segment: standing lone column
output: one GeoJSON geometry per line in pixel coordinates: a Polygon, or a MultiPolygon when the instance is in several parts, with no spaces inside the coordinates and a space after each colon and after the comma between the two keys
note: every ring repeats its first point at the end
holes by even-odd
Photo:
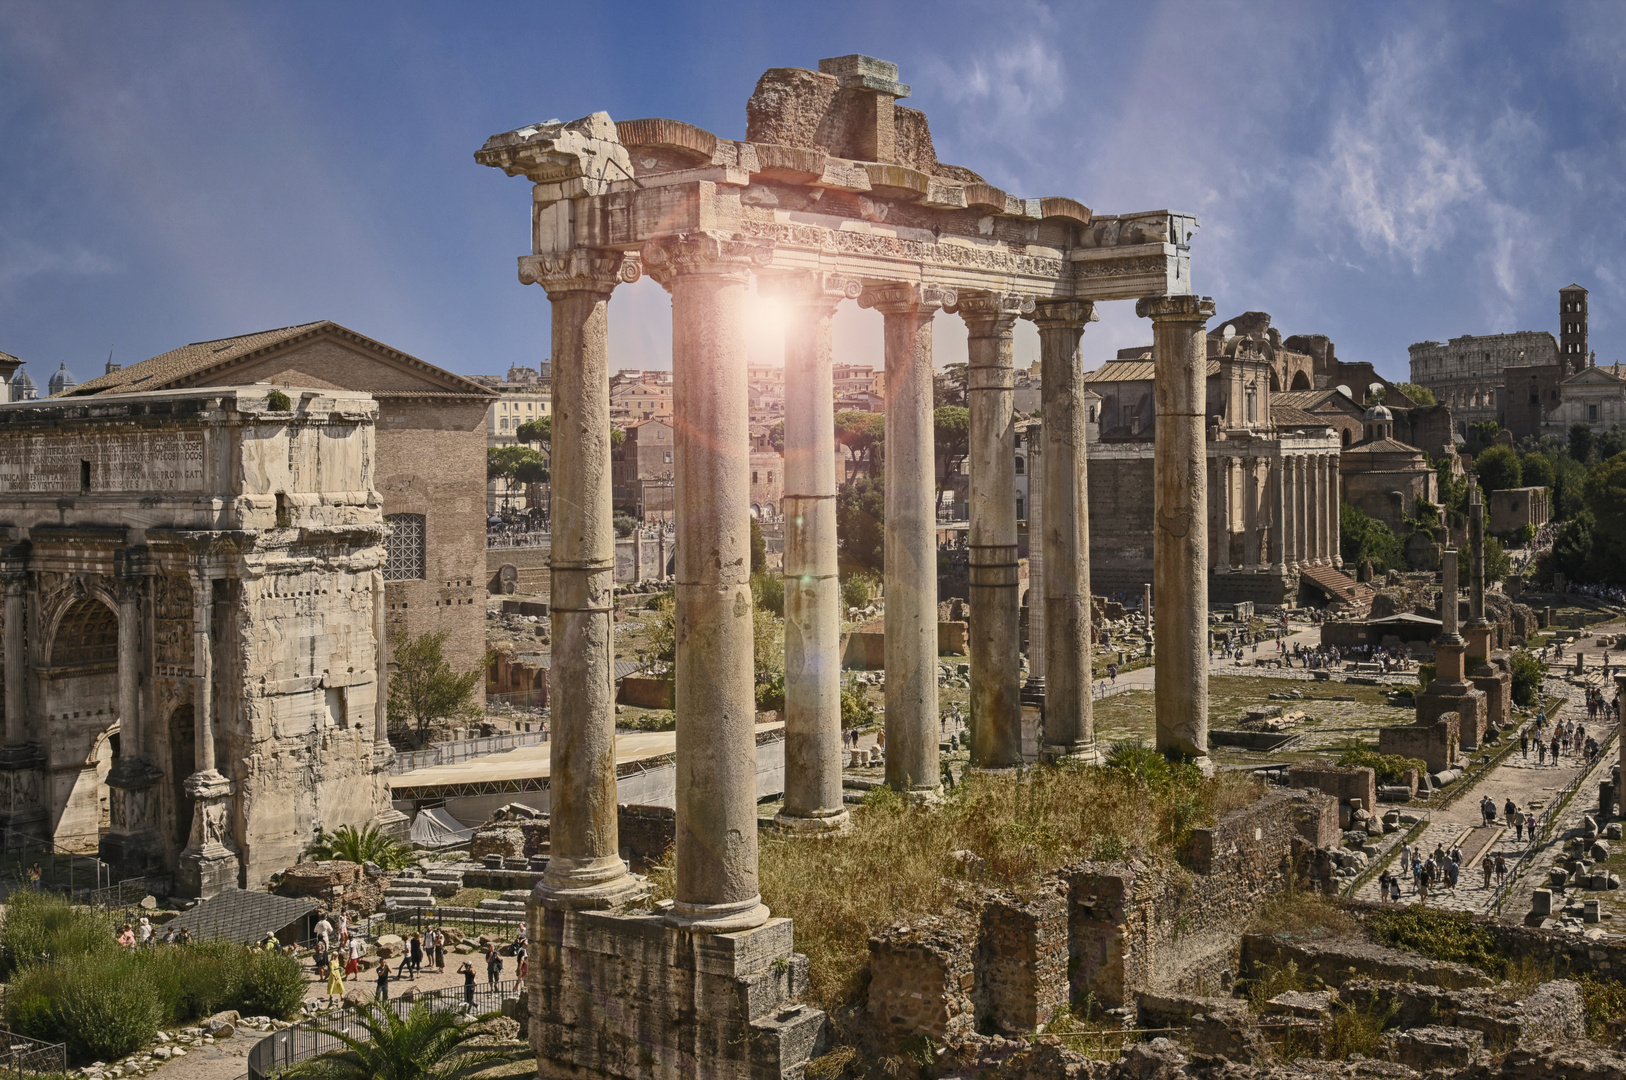
{"type": "Polygon", "coordinates": [[[1024,307],[1032,309],[1032,299],[997,294],[962,298],[958,309],[968,328],[967,398],[969,409],[970,516],[969,537],[971,765],[988,769],[1014,768],[1022,764],[1022,729],[1020,695],[1020,605],[1016,522],[1013,334],[1015,322],[1024,307]]]}
{"type": "Polygon", "coordinates": [[[860,283],[823,273],[759,277],[759,293],[780,297],[786,303],[784,459],[785,544],[783,566],[785,637],[785,799],[776,821],[782,829],[802,836],[835,833],[848,826],[850,815],[843,805],[839,643],[842,611],[837,565],[836,470],[833,411],[832,317],[841,299],[858,296],[860,283]]]}
{"type": "Polygon", "coordinates": [[[1330,538],[1331,556],[1334,565],[1340,569],[1344,566],[1341,554],[1341,478],[1340,471],[1341,453],[1336,451],[1329,456],[1330,466],[1328,496],[1331,534],[1330,538]]]}
{"type": "Polygon", "coordinates": [[[614,712],[613,628],[614,546],[611,476],[607,306],[622,264],[618,258],[576,251],[520,259],[520,281],[542,285],[550,300],[554,367],[550,511],[552,540],[550,558],[553,665],[550,675],[551,728],[549,732],[551,851],[546,873],[535,891],[538,901],[550,907],[599,908],[625,903],[642,891],[619,855],[614,712]]]}
{"type": "Polygon", "coordinates": [[[1099,318],[1091,301],[1040,301],[1034,319],[1040,334],[1041,394],[1045,446],[1043,535],[1045,575],[1046,695],[1044,714],[1043,753],[1049,757],[1076,757],[1094,760],[1096,753],[1093,722],[1086,426],[1087,422],[1079,347],[1086,324],[1099,318]]]}
{"type": "Polygon", "coordinates": [[[677,545],[676,600],[676,681],[677,757],[676,898],[668,922],[694,931],[727,933],[761,926],[769,916],[758,887],[757,771],[753,655],[753,602],[750,587],[749,446],[747,364],[741,309],[753,263],[770,257],[767,247],[703,234],[650,242],[644,249],[645,267],[672,294],[677,545]]]}
{"type": "Polygon", "coordinates": [[[885,726],[885,770],[887,783],[896,790],[924,797],[935,795],[940,784],[937,664],[937,615],[933,406],[932,318],[936,310],[956,303],[955,291],[931,286],[889,284],[865,290],[859,303],[884,315],[886,400],[886,458],[884,478],[885,726]]]}
{"type": "Polygon", "coordinates": [[[1290,569],[1286,552],[1287,532],[1287,504],[1285,470],[1287,458],[1278,448],[1277,456],[1268,463],[1271,507],[1270,538],[1270,563],[1276,573],[1285,575],[1290,569]]]}
{"type": "Polygon", "coordinates": [[[1215,312],[1212,299],[1188,295],[1162,295],[1138,300],[1136,314],[1153,319],[1154,390],[1156,394],[1154,576],[1159,615],[1156,637],[1155,700],[1158,748],[1168,755],[1192,758],[1205,769],[1212,768],[1208,758],[1207,612],[1205,443],[1206,321],[1215,312]]]}

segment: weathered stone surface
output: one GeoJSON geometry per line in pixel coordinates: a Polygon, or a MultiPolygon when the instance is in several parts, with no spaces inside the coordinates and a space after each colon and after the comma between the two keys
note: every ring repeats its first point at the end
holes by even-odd
{"type": "Polygon", "coordinates": [[[1481,1032],[1460,1028],[1436,1026],[1426,1026],[1387,1033],[1380,1042],[1380,1051],[1401,1063],[1420,1070],[1447,1068],[1463,1069],[1484,1057],[1484,1037],[1481,1032]]]}

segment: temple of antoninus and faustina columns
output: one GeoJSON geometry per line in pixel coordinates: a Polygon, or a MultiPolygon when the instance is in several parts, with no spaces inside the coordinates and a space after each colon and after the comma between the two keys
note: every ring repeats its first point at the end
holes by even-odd
{"type": "Polygon", "coordinates": [[[488,139],[475,160],[532,181],[532,252],[519,258],[520,281],[543,286],[552,309],[554,374],[552,858],[533,907],[532,1040],[546,1075],[629,1077],[780,1075],[798,1071],[821,1014],[787,1009],[806,981],[787,920],[773,918],[758,891],[744,298],[752,282],[786,303],[786,792],[779,827],[792,836],[821,836],[849,827],[842,808],[831,315],[850,300],[883,315],[885,348],[885,740],[887,782],[923,803],[939,793],[932,323],[939,311],[959,315],[970,330],[972,764],[996,771],[1022,763],[1011,336],[1019,318],[1038,325],[1043,383],[1044,753],[1094,759],[1081,336],[1102,301],[1135,301],[1153,326],[1157,377],[1158,744],[1171,754],[1206,756],[1207,493],[1203,420],[1207,299],[1190,294],[1189,244],[1197,219],[1164,210],[1103,217],[1070,197],[1018,198],[936,158],[925,116],[896,103],[909,95],[893,64],[852,55],[765,73],[747,104],[745,140],[733,141],[677,120],[588,118],[523,127],[488,139]],[[677,790],[676,899],[652,912],[625,906],[641,889],[618,858],[611,636],[613,567],[606,310],[613,289],[646,273],[671,294],[676,443],[677,790]]]}

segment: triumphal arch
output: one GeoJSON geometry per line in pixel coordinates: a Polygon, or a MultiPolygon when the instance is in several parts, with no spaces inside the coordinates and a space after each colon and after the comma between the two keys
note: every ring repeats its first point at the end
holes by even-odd
{"type": "Polygon", "coordinates": [[[224,888],[261,885],[309,846],[317,823],[365,822],[389,814],[384,696],[379,685],[385,526],[374,484],[376,403],[365,393],[248,386],[43,400],[0,406],[0,480],[4,741],[0,749],[0,818],[9,839],[40,838],[100,856],[127,875],[170,875],[177,894],[206,897],[224,888]]]}
{"type": "Polygon", "coordinates": [[[490,137],[475,159],[531,181],[532,252],[519,258],[520,281],[543,286],[551,305],[554,372],[552,857],[533,910],[532,1036],[543,1075],[653,1077],[798,1074],[824,1018],[792,1004],[806,981],[787,920],[771,918],[758,890],[749,532],[748,401],[742,303],[753,278],[790,310],[785,350],[786,801],[777,826],[792,836],[818,836],[848,827],[841,791],[831,315],[848,300],[882,313],[885,339],[885,708],[887,781],[925,802],[939,789],[932,319],[940,310],[959,314],[969,328],[972,755],[977,768],[1013,769],[1022,763],[1012,337],[1018,318],[1036,322],[1042,349],[1045,754],[1094,758],[1081,336],[1100,302],[1131,299],[1153,324],[1157,378],[1156,559],[1159,741],[1167,751],[1206,760],[1205,324],[1213,303],[1190,292],[1189,244],[1197,219],[1167,210],[1105,216],[1068,197],[1020,198],[936,157],[925,115],[897,104],[909,94],[894,65],[859,55],[765,73],[747,104],[745,139],[734,141],[671,119],[550,121],[490,137]],[[676,441],[677,767],[676,900],[657,913],[626,909],[641,887],[617,856],[611,628],[613,572],[606,306],[614,287],[647,274],[672,295],[676,441]]]}

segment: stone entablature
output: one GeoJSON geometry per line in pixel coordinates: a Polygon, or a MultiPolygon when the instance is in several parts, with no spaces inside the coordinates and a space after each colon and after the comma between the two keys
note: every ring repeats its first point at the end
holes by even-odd
{"type": "Polygon", "coordinates": [[[383,701],[378,686],[385,526],[375,485],[377,404],[366,394],[261,385],[18,403],[0,408],[0,572],[5,573],[5,743],[0,759],[8,799],[0,809],[5,824],[80,850],[95,850],[124,872],[173,874],[177,893],[206,896],[225,887],[259,884],[298,858],[319,824],[365,823],[389,811],[383,701]]]}

